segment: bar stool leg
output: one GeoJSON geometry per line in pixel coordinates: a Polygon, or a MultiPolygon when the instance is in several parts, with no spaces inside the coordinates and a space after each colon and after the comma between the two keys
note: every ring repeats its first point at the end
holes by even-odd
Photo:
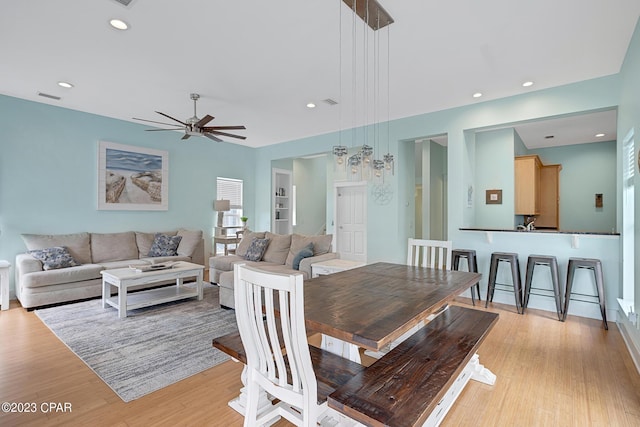
{"type": "Polygon", "coordinates": [[[520,277],[521,279],[520,270],[519,264],[516,259],[515,261],[510,263],[511,264],[512,276],[514,287],[514,291],[516,303],[516,306],[518,314],[524,314],[522,299],[522,291],[521,282],[520,277]]]}
{"type": "Polygon", "coordinates": [[[568,308],[573,281],[575,269],[573,261],[569,260],[567,272],[566,288],[565,293],[564,310],[563,308],[562,321],[564,322],[567,316],[568,308]]]}
{"type": "Polygon", "coordinates": [[[488,282],[487,295],[485,303],[485,308],[487,308],[489,302],[492,302],[495,288],[495,284],[497,273],[498,260],[496,257],[492,256],[490,265],[490,269],[488,282]]]}
{"type": "Polygon", "coordinates": [[[594,274],[596,282],[596,287],[598,294],[600,308],[602,316],[603,324],[605,330],[608,330],[608,326],[607,322],[606,313],[605,298],[603,282],[603,274],[601,264],[597,263],[594,268],[594,274]]]}
{"type": "Polygon", "coordinates": [[[562,320],[563,316],[561,296],[560,292],[559,283],[559,276],[558,267],[556,262],[550,262],[549,265],[551,273],[553,286],[558,318],[560,320],[562,320]]]}
{"type": "MultiPolygon", "coordinates": [[[[473,265],[473,272],[478,272],[477,260],[475,255],[471,254],[468,259],[468,263],[470,271],[471,271],[473,265]]],[[[475,286],[477,294],[478,301],[481,302],[480,287],[479,281],[475,286]]],[[[473,301],[473,286],[471,289],[472,299],[473,301]]]]}
{"type": "Polygon", "coordinates": [[[527,262],[526,272],[525,285],[523,303],[523,312],[527,307],[528,305],[532,280],[535,263],[530,257],[527,262]]]}

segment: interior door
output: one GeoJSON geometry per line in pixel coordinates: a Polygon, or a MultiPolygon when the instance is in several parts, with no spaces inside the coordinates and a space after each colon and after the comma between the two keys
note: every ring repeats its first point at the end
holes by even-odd
{"type": "Polygon", "coordinates": [[[336,234],[336,251],[342,259],[352,260],[366,262],[367,236],[367,200],[366,183],[340,183],[336,185],[336,200],[335,204],[336,208],[336,222],[335,226],[336,234]]]}

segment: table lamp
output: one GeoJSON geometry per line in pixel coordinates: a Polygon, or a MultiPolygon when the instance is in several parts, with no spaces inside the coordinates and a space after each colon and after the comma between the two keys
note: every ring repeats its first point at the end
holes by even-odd
{"type": "Polygon", "coordinates": [[[217,226],[219,227],[223,227],[223,216],[225,211],[230,211],[230,200],[226,200],[223,199],[219,200],[215,200],[214,205],[214,210],[218,212],[218,217],[217,226]]]}

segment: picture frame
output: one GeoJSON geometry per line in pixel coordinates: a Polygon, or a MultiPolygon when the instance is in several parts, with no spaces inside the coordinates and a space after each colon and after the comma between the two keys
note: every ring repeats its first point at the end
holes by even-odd
{"type": "Polygon", "coordinates": [[[486,190],[486,204],[502,204],[502,190],[500,189],[495,189],[491,190],[486,190]]]}
{"type": "Polygon", "coordinates": [[[168,210],[168,152],[165,151],[126,145],[105,141],[98,141],[98,210],[144,210],[157,211],[168,210]]]}

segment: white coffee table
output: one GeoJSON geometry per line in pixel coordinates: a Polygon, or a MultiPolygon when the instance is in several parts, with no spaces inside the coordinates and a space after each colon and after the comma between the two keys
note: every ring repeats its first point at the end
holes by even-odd
{"type": "Polygon", "coordinates": [[[179,262],[173,268],[156,271],[137,272],[129,268],[122,268],[102,271],[102,303],[104,309],[110,306],[117,308],[120,319],[127,317],[127,310],[139,308],[195,297],[201,301],[203,297],[203,274],[204,266],[186,262],[179,262]],[[168,286],[131,293],[127,293],[131,287],[162,282],[176,279],[176,285],[168,286]],[[191,277],[196,277],[196,289],[183,286],[183,279],[191,277]],[[118,288],[118,296],[111,296],[111,286],[118,288]]]}

